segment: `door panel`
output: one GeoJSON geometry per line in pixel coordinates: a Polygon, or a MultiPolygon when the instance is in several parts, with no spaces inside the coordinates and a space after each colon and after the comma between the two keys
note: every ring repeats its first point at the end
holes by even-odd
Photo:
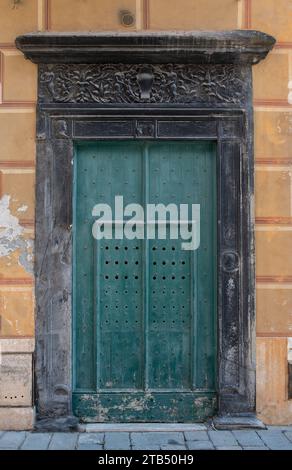
{"type": "Polygon", "coordinates": [[[144,345],[143,296],[143,247],[141,241],[117,240],[105,240],[99,242],[98,256],[100,260],[96,263],[99,266],[97,280],[100,284],[99,297],[99,303],[97,297],[97,312],[99,312],[99,323],[97,327],[100,332],[100,338],[98,344],[98,355],[99,385],[102,390],[120,390],[124,389],[137,390],[143,390],[143,349],[144,345]]]}
{"type": "Polygon", "coordinates": [[[216,406],[215,380],[216,346],[216,156],[214,143],[206,142],[108,142],[80,143],[76,145],[74,168],[74,241],[73,302],[74,382],[73,405],[74,413],[86,421],[190,421],[202,419],[213,414],[216,406]],[[122,195],[125,203],[201,204],[200,246],[195,252],[181,249],[182,238],[170,239],[170,225],[166,231],[166,239],[137,240],[119,239],[96,241],[91,234],[94,219],[91,214],[95,204],[103,202],[113,207],[115,195],[122,195]]]}

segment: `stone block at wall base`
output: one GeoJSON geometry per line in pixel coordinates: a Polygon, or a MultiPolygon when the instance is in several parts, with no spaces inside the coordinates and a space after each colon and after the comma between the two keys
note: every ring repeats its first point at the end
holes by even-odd
{"type": "Polygon", "coordinates": [[[34,426],[35,416],[35,411],[33,407],[0,407],[0,430],[9,431],[15,431],[32,430],[34,426]]]}
{"type": "Polygon", "coordinates": [[[268,425],[292,425],[292,400],[288,400],[288,369],[287,364],[288,356],[287,337],[257,337],[257,414],[258,418],[268,425]]]}
{"type": "Polygon", "coordinates": [[[32,404],[32,384],[33,380],[32,373],[32,356],[35,344],[34,338],[0,338],[0,430],[20,430],[30,430],[34,428],[35,414],[32,404]]]}

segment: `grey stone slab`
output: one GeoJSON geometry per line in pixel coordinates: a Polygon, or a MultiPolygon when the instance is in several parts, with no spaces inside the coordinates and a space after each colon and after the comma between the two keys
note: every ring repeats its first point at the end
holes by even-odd
{"type": "Polygon", "coordinates": [[[103,449],[104,441],[104,433],[83,433],[79,435],[79,437],[77,447],[78,450],[101,450],[103,449]]]}
{"type": "Polygon", "coordinates": [[[258,433],[260,437],[267,446],[272,450],[292,450],[292,442],[287,438],[283,432],[275,430],[269,430],[267,431],[258,431],[258,433]]]}
{"type": "Polygon", "coordinates": [[[84,451],[94,451],[98,450],[102,451],[104,446],[95,444],[91,444],[87,443],[89,444],[82,444],[78,445],[77,450],[84,451]]]}
{"type": "Polygon", "coordinates": [[[239,446],[220,446],[215,448],[217,449],[216,450],[227,450],[240,451],[238,450],[242,451],[243,449],[239,446]]]}
{"type": "Polygon", "coordinates": [[[214,450],[214,448],[213,444],[209,441],[203,440],[205,441],[191,441],[187,442],[187,446],[189,450],[214,450]]]}
{"type": "Polygon", "coordinates": [[[52,433],[28,433],[25,440],[21,447],[21,450],[44,450],[48,449],[49,444],[52,437],[52,433]]]}
{"type": "Polygon", "coordinates": [[[20,448],[25,439],[27,434],[25,431],[20,432],[16,432],[13,431],[9,432],[4,432],[0,439],[0,449],[3,450],[14,450],[20,448]]]}
{"type": "Polygon", "coordinates": [[[292,426],[286,426],[288,425],[284,426],[284,425],[281,426],[277,425],[279,426],[273,425],[275,426],[271,425],[270,425],[266,428],[270,431],[291,431],[292,433],[292,426]]]}
{"type": "Polygon", "coordinates": [[[132,448],[135,450],[151,450],[160,449],[158,437],[159,433],[150,433],[146,432],[148,433],[133,433],[131,434],[131,438],[132,448]]]}
{"type": "Polygon", "coordinates": [[[287,437],[290,442],[292,442],[292,429],[291,431],[285,432],[284,433],[286,437],[287,437]]]}
{"type": "Polygon", "coordinates": [[[159,433],[158,438],[159,438],[159,442],[166,441],[168,445],[185,445],[185,439],[183,433],[175,432],[171,432],[173,433],[159,433]]]}
{"type": "Polygon", "coordinates": [[[236,431],[232,431],[235,438],[238,442],[240,446],[246,447],[250,447],[263,446],[263,442],[255,431],[249,430],[240,430],[236,431]]]}
{"type": "Polygon", "coordinates": [[[262,451],[266,450],[269,450],[268,447],[261,446],[263,447],[258,446],[256,447],[243,447],[243,450],[257,450],[259,451],[264,450],[262,451]]]}
{"type": "Polygon", "coordinates": [[[192,432],[184,432],[185,439],[188,441],[208,441],[209,439],[209,437],[207,431],[196,431],[192,432]]]}
{"type": "Polygon", "coordinates": [[[53,435],[49,446],[49,450],[73,450],[75,449],[77,444],[78,434],[76,433],[53,433],[53,435]]]}
{"type": "Polygon", "coordinates": [[[227,414],[227,415],[215,417],[213,421],[216,430],[234,430],[255,429],[266,429],[266,427],[262,421],[252,414],[246,415],[231,415],[227,414]]]}
{"type": "Polygon", "coordinates": [[[88,433],[93,432],[144,432],[173,432],[202,431],[207,430],[207,425],[198,423],[193,424],[175,423],[109,423],[91,423],[89,424],[81,425],[80,429],[88,433]]]}
{"type": "Polygon", "coordinates": [[[164,444],[160,446],[160,450],[175,450],[173,451],[178,450],[176,451],[182,450],[186,450],[186,446],[180,445],[179,445],[164,444]]]}
{"type": "Polygon", "coordinates": [[[141,443],[141,446],[132,446],[132,449],[135,450],[160,450],[160,447],[159,446],[151,445],[142,445],[141,443]]]}
{"type": "Polygon", "coordinates": [[[185,441],[183,433],[177,432],[161,433],[155,432],[151,433],[150,431],[145,433],[131,433],[131,441],[134,449],[143,449],[148,450],[150,446],[158,446],[160,449],[162,445],[181,446],[185,446],[185,441]]]}
{"type": "Polygon", "coordinates": [[[129,450],[130,448],[130,434],[126,432],[108,432],[110,433],[105,433],[105,441],[104,448],[107,450],[129,450]]]}
{"type": "Polygon", "coordinates": [[[215,447],[236,446],[239,444],[237,442],[231,431],[209,431],[208,433],[211,440],[215,447]]]}

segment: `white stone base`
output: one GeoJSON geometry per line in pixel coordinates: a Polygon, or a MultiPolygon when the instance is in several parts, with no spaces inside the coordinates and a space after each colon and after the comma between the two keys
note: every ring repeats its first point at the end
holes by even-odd
{"type": "Polygon", "coordinates": [[[34,426],[34,409],[32,405],[32,354],[34,350],[35,342],[33,338],[0,338],[0,430],[13,430],[17,431],[24,430],[31,430],[34,426]]]}
{"type": "Polygon", "coordinates": [[[7,431],[15,431],[32,430],[34,426],[35,412],[33,407],[27,407],[23,408],[19,407],[0,407],[0,430],[7,431]]]}

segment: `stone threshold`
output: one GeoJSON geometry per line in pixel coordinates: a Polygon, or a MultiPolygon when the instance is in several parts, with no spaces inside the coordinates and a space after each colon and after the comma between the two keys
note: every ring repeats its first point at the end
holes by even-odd
{"type": "Polygon", "coordinates": [[[91,423],[89,424],[83,424],[79,425],[80,432],[92,433],[97,432],[170,432],[174,431],[176,432],[199,431],[204,431],[208,429],[207,424],[193,423],[128,423],[91,423]]]}

